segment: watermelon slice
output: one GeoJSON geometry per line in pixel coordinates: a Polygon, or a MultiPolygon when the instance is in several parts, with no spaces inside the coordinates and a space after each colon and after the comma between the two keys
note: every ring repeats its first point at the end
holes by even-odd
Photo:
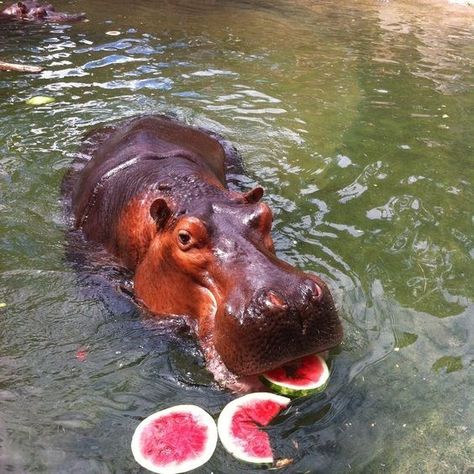
{"type": "Polygon", "coordinates": [[[198,406],[190,405],[180,405],[154,413],[146,418],[138,425],[132,438],[131,447],[135,460],[142,466],[152,472],[162,474],[174,474],[186,472],[202,465],[210,459],[216,447],[217,441],[217,430],[215,422],[211,416],[198,406]]]}
{"type": "Polygon", "coordinates": [[[268,434],[261,428],[269,424],[272,419],[284,408],[289,404],[290,399],[279,395],[268,393],[252,393],[236,399],[225,406],[219,417],[217,426],[220,440],[227,451],[240,460],[252,463],[273,463],[273,455],[268,434]]]}
{"type": "Polygon", "coordinates": [[[329,378],[330,373],[325,360],[320,356],[313,354],[296,360],[280,367],[265,373],[261,377],[262,381],[273,390],[281,394],[293,397],[303,396],[312,393],[322,391],[325,387],[329,378]]]}

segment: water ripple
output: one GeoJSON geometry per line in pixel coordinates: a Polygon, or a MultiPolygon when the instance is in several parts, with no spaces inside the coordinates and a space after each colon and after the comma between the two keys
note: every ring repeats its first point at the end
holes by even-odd
{"type": "Polygon", "coordinates": [[[84,64],[82,67],[87,70],[90,69],[94,69],[104,67],[131,62],[140,61],[147,61],[147,58],[134,57],[130,57],[122,55],[109,55],[97,60],[91,61],[84,64]]]}

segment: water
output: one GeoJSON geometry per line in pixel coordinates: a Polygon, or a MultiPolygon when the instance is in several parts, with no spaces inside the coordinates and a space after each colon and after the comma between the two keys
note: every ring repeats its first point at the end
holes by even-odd
{"type": "MultiPolygon", "coordinates": [[[[38,76],[0,72],[0,304],[0,456],[0,472],[96,473],[141,472],[131,457],[129,442],[138,421],[155,410],[179,403],[198,403],[215,416],[233,396],[213,386],[193,338],[182,327],[157,327],[113,292],[98,292],[65,261],[64,219],[59,200],[59,184],[85,132],[96,125],[144,112],[172,112],[186,122],[216,130],[238,145],[248,169],[248,187],[260,182],[275,213],[275,239],[278,255],[295,265],[322,275],[333,288],[346,330],[345,342],[333,356],[331,384],[323,395],[298,400],[269,430],[278,456],[294,459],[283,471],[291,473],[470,472],[474,469],[473,404],[473,220],[474,10],[441,2],[319,1],[238,1],[92,2],[56,1],[59,11],[86,11],[90,22],[71,25],[0,25],[0,58],[44,66],[47,70],[38,76]],[[37,95],[54,96],[56,103],[35,107],[25,105],[25,99],[37,95]]],[[[219,446],[212,460],[198,472],[233,473],[260,471],[233,459],[219,446]]]]}

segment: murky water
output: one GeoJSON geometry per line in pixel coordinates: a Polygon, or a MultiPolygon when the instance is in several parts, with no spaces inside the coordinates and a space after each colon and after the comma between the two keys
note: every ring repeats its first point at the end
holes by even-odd
{"type": "MultiPolygon", "coordinates": [[[[275,240],[279,256],[304,269],[321,274],[333,287],[346,329],[345,341],[333,359],[331,385],[323,395],[298,400],[270,429],[277,455],[294,460],[284,473],[471,472],[474,468],[473,405],[473,219],[474,10],[429,2],[331,1],[218,1],[120,2],[56,1],[58,10],[87,12],[90,22],[71,25],[0,25],[0,59],[40,64],[47,70],[38,76],[0,72],[0,408],[0,472],[97,473],[141,472],[130,454],[129,443],[138,420],[154,411],[178,403],[197,403],[216,415],[233,396],[213,386],[192,336],[145,322],[135,307],[112,292],[97,291],[65,262],[64,222],[59,201],[59,185],[84,132],[95,125],[143,112],[172,112],[189,123],[214,129],[238,145],[248,169],[248,186],[258,182],[266,188],[266,199],[275,211],[275,240]],[[34,108],[24,101],[36,95],[54,96],[56,103],[34,108]]],[[[259,472],[251,466],[237,462],[220,447],[201,473],[259,472]]]]}

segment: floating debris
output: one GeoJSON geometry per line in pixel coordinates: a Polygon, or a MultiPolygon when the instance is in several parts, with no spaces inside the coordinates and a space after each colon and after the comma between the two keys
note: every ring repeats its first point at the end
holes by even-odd
{"type": "Polygon", "coordinates": [[[50,103],[55,102],[55,99],[53,97],[43,96],[36,96],[26,100],[26,104],[35,106],[40,105],[44,105],[50,103]]]}

